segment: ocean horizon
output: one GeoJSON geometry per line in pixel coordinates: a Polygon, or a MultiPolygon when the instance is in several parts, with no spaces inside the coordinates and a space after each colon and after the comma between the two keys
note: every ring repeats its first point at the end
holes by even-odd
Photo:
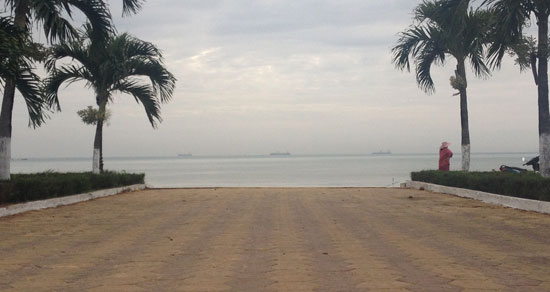
{"type": "MultiPolygon", "coordinates": [[[[438,153],[394,154],[389,155],[365,154],[347,154],[301,155],[293,154],[286,156],[254,155],[195,156],[185,157],[171,156],[149,157],[104,157],[105,170],[137,173],[145,173],[146,184],[152,187],[172,188],[183,187],[396,187],[410,178],[410,172],[438,168],[438,153]]],[[[91,171],[92,161],[91,157],[70,158],[57,157],[53,158],[13,158],[11,165],[12,173],[32,173],[49,171],[64,172],[71,172],[91,171]]],[[[515,153],[471,153],[471,171],[485,171],[498,170],[500,165],[522,167],[522,158],[530,158],[539,154],[531,152],[519,152],[515,153]]],[[[451,160],[451,170],[460,170],[461,157],[458,153],[451,160]]]]}
{"type": "MultiPolygon", "coordinates": [[[[134,155],[122,156],[124,155],[105,156],[105,159],[124,159],[147,158],[235,158],[258,157],[274,157],[270,153],[258,154],[193,154],[189,152],[190,156],[177,156],[181,154],[165,155],[134,155]]],[[[386,156],[407,155],[414,156],[435,155],[438,153],[432,152],[417,152],[408,153],[392,152],[389,154],[378,154],[377,152],[365,153],[315,153],[311,154],[305,153],[299,153],[289,152],[289,157],[312,157],[335,156],[386,156]]],[[[34,159],[38,160],[47,159],[92,159],[92,156],[35,156],[37,157],[29,156],[12,156],[12,160],[23,160],[34,159]]],[[[538,153],[533,151],[519,151],[515,152],[472,152],[471,155],[512,155],[517,154],[538,155],[538,153]]],[[[459,150],[453,153],[456,157],[460,156],[459,150]]]]}

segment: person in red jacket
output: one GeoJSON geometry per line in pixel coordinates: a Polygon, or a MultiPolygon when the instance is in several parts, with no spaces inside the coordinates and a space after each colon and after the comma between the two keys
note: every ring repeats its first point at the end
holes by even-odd
{"type": "Polygon", "coordinates": [[[453,155],[453,152],[448,148],[450,144],[451,143],[446,142],[442,142],[441,147],[440,145],[439,166],[439,170],[445,171],[449,171],[450,167],[450,159],[453,155]]]}

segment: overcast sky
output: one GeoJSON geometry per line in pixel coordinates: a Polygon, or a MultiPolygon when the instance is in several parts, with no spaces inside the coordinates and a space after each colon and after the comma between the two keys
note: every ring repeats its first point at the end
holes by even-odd
{"type": "MultiPolygon", "coordinates": [[[[391,61],[391,48],[396,44],[398,33],[412,24],[411,11],[421,0],[343,0],[339,1],[303,0],[148,0],[139,14],[121,19],[119,1],[110,1],[118,31],[130,33],[141,39],[155,43],[163,51],[168,68],[178,79],[176,91],[171,102],[162,106],[163,121],[157,129],[152,129],[141,106],[128,96],[120,95],[109,106],[112,112],[111,124],[104,129],[104,156],[172,156],[189,151],[196,155],[244,155],[265,154],[276,151],[288,151],[294,154],[358,154],[390,149],[395,153],[434,153],[443,140],[451,141],[456,152],[460,151],[460,125],[459,102],[448,82],[456,64],[451,58],[444,68],[434,67],[433,73],[437,93],[428,96],[417,87],[413,73],[397,71],[391,61]]],[[[538,151],[536,88],[530,74],[522,73],[509,61],[488,80],[475,79],[470,70],[468,87],[472,152],[507,152],[538,151]]],[[[94,127],[83,125],[75,111],[94,104],[93,91],[84,87],[82,83],[76,83],[59,92],[63,112],[52,114],[47,124],[36,130],[27,128],[28,118],[22,101],[19,97],[14,110],[12,157],[89,157],[92,153],[94,127]]]]}

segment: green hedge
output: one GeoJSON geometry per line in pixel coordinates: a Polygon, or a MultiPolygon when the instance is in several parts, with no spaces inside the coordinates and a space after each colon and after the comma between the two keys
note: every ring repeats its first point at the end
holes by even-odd
{"type": "Polygon", "coordinates": [[[119,173],[110,171],[99,174],[92,174],[91,172],[79,173],[62,173],[48,172],[32,174],[12,174],[10,181],[0,181],[0,203],[13,203],[45,199],[72,195],[101,189],[112,188],[144,183],[144,174],[119,173]]]}
{"type": "Polygon", "coordinates": [[[469,172],[453,171],[449,172],[443,171],[430,170],[410,173],[412,181],[419,181],[441,185],[475,190],[522,198],[546,201],[550,201],[550,178],[544,178],[537,173],[530,172],[521,174],[517,173],[499,172],[469,172]]]}

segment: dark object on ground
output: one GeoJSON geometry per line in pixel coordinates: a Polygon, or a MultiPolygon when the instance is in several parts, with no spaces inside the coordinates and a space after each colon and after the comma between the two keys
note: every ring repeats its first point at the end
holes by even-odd
{"type": "Polygon", "coordinates": [[[522,165],[525,166],[532,166],[534,171],[538,171],[540,170],[539,157],[539,156],[533,158],[524,164],[522,165]]]}
{"type": "Polygon", "coordinates": [[[522,168],[517,167],[513,167],[505,165],[501,165],[499,169],[502,172],[520,173],[524,173],[528,171],[527,170],[522,168]]]}
{"type": "Polygon", "coordinates": [[[550,179],[542,177],[539,173],[531,172],[516,173],[508,172],[471,172],[453,171],[447,172],[441,171],[432,170],[411,173],[411,179],[415,181],[419,181],[453,187],[463,188],[498,194],[515,197],[545,201],[550,201],[550,179]]]}
{"type": "Polygon", "coordinates": [[[91,172],[79,173],[61,173],[49,172],[30,174],[13,174],[10,181],[0,181],[0,204],[7,203],[14,203],[46,199],[66,196],[103,189],[112,188],[144,183],[144,174],[120,173],[107,171],[101,174],[92,174],[91,172]]]}

